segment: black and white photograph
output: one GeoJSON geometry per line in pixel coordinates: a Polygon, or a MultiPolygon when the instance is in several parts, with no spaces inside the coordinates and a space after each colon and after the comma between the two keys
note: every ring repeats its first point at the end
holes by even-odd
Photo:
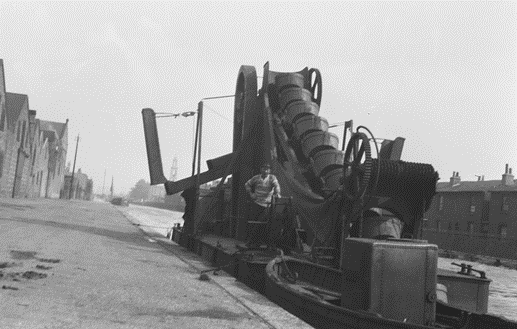
{"type": "Polygon", "coordinates": [[[150,328],[301,329],[517,329],[517,172],[517,86],[516,81],[517,1],[266,1],[0,1],[0,329],[150,328]]]}

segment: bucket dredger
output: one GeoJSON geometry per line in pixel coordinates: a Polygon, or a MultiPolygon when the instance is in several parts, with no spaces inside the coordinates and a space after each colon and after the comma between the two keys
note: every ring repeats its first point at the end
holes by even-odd
{"type": "MultiPolygon", "coordinates": [[[[313,261],[348,271],[342,282],[333,282],[331,286],[351,288],[361,287],[357,292],[361,297],[360,302],[354,299],[342,299],[342,306],[378,312],[388,317],[397,317],[405,312],[404,308],[420,304],[411,315],[415,322],[428,323],[434,317],[437,279],[447,291],[450,304],[469,311],[486,312],[489,279],[483,278],[472,278],[462,274],[437,273],[437,246],[420,240],[423,215],[428,209],[435,193],[438,174],[431,165],[401,161],[404,138],[384,140],[379,148],[373,135],[366,127],[360,126],[353,132],[352,120],[345,123],[341,149],[338,136],[328,131],[328,121],[319,114],[322,97],[322,79],[319,70],[306,68],[297,72],[272,72],[266,62],[260,90],[255,67],[240,66],[235,92],[233,143],[233,152],[207,161],[208,171],[200,172],[201,139],[203,102],[198,103],[198,125],[192,176],[175,182],[167,181],[163,173],[156,123],[157,114],[151,109],[142,110],[148,158],[152,185],[164,183],[167,195],[181,192],[186,201],[185,223],[179,239],[188,247],[200,248],[202,233],[218,234],[221,239],[245,241],[249,226],[247,208],[250,201],[243,184],[259,171],[259,166],[267,160],[281,185],[283,200],[287,199],[289,211],[271,214],[270,222],[281,222],[279,230],[295,235],[294,251],[311,257],[313,261]],[[199,199],[199,185],[221,178],[216,190],[199,199]],[[397,286],[400,281],[392,278],[402,278],[412,289],[400,290],[397,286]],[[399,307],[384,309],[391,303],[386,296],[397,298],[399,307]],[[194,169],[197,160],[197,174],[194,169]],[[418,301],[408,304],[408,300],[418,301]],[[407,271],[409,265],[413,270],[407,271]]],[[[209,253],[213,255],[222,253],[219,242],[209,253]]]]}
{"type": "MultiPolygon", "coordinates": [[[[199,233],[211,221],[225,222],[225,233],[228,237],[244,240],[247,234],[247,209],[250,201],[243,184],[259,171],[260,164],[267,161],[272,165],[272,172],[279,178],[283,197],[290,198],[291,213],[301,225],[296,232],[305,232],[297,238],[304,239],[305,244],[335,250],[336,257],[342,241],[347,236],[367,237],[382,230],[386,223],[374,217],[390,216],[401,221],[398,238],[419,238],[423,214],[428,208],[434,194],[438,175],[431,165],[400,161],[404,140],[401,136],[393,140],[384,139],[379,150],[373,136],[367,128],[359,126],[356,131],[352,130],[352,120],[345,123],[341,150],[338,135],[328,131],[330,123],[319,114],[322,97],[322,78],[319,70],[306,68],[297,72],[272,72],[266,62],[260,90],[255,67],[242,65],[238,74],[235,92],[233,143],[233,152],[208,161],[208,171],[200,173],[198,153],[198,172],[191,177],[175,182],[167,181],[163,174],[156,124],[156,113],[151,109],[142,110],[151,178],[151,184],[165,184],[167,194],[174,194],[188,189],[196,190],[200,184],[222,178],[214,194],[218,195],[226,188],[227,202],[223,204],[221,198],[212,197],[197,203],[197,215],[187,227],[191,234],[199,233]],[[225,207],[226,211],[214,212],[227,215],[215,218],[213,209],[219,207],[225,207]],[[351,135],[345,149],[344,141],[348,131],[351,135]],[[230,174],[232,178],[230,186],[223,184],[230,174]],[[377,158],[373,158],[371,145],[375,145],[377,158]]],[[[202,101],[198,109],[198,121],[202,120],[202,101]]],[[[196,148],[200,154],[201,138],[196,138],[196,148]]]]}

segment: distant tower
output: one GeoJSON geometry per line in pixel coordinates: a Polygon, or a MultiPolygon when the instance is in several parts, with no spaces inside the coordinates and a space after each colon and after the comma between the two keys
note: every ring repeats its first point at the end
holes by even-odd
{"type": "Polygon", "coordinates": [[[172,164],[170,173],[170,177],[169,180],[172,181],[176,181],[178,168],[178,161],[176,156],[174,156],[172,164]]]}

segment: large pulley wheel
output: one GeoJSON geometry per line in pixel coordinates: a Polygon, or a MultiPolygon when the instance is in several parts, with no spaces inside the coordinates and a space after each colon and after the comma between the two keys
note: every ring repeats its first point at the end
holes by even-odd
{"type": "Polygon", "coordinates": [[[313,102],[314,102],[319,106],[321,105],[322,89],[322,81],[321,74],[319,70],[314,68],[309,69],[310,89],[311,94],[312,92],[312,96],[313,102]],[[314,83],[313,80],[313,74],[314,76],[314,83]]]}
{"type": "Polygon", "coordinates": [[[248,66],[242,65],[239,71],[236,87],[234,105],[234,121],[233,152],[235,152],[246,134],[246,129],[250,128],[246,126],[252,118],[256,108],[257,88],[257,77],[255,68],[252,66],[248,66]]]}
{"type": "Polygon", "coordinates": [[[344,167],[344,193],[347,199],[354,201],[363,197],[368,187],[370,180],[372,168],[371,148],[367,136],[362,133],[355,133],[351,138],[348,144],[345,152],[344,167]]]}

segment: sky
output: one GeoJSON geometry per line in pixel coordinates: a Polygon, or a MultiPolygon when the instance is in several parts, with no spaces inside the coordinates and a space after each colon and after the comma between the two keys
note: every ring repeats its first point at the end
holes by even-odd
{"type": "MultiPolygon", "coordinates": [[[[233,94],[240,65],[255,65],[258,76],[262,76],[263,66],[268,60],[272,71],[293,72],[307,67],[321,70],[323,92],[320,115],[332,123],[353,120],[355,126],[364,125],[378,138],[406,138],[402,160],[432,164],[444,182],[457,170],[463,180],[476,180],[475,175],[485,175],[485,179],[500,179],[506,163],[517,170],[516,53],[516,4],[512,2],[265,2],[2,2],[0,6],[0,56],[4,61],[6,91],[29,95],[29,108],[37,111],[37,118],[60,122],[69,119],[68,161],[73,162],[76,136],[80,135],[76,167],[93,179],[95,192],[109,193],[112,176],[116,193],[127,193],[139,179],[149,180],[141,110],[148,107],[158,112],[178,113],[195,110],[201,98],[233,94]]],[[[195,117],[158,119],[158,128],[165,175],[169,176],[173,158],[178,157],[178,180],[191,174],[195,117]]],[[[205,101],[202,159],[205,170],[205,160],[232,152],[233,98],[205,101]]],[[[341,137],[342,127],[330,130],[341,137]]]]}

